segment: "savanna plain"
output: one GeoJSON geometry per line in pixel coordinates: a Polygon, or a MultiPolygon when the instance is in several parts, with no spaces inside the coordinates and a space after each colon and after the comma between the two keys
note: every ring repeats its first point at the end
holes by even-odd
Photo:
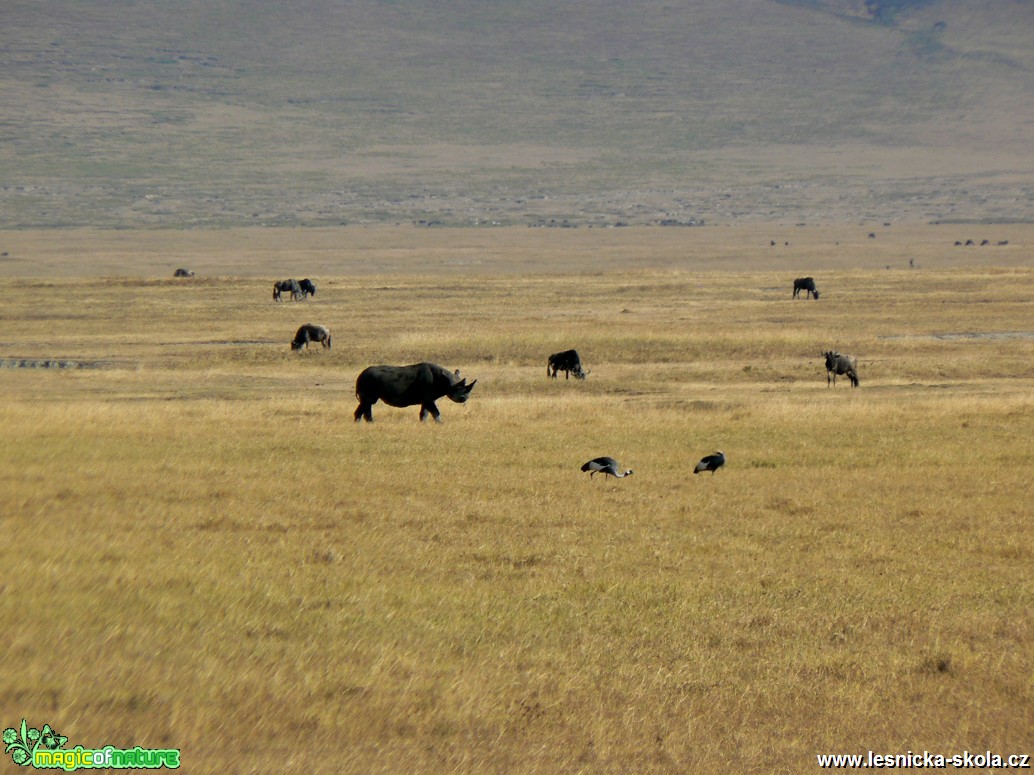
{"type": "Polygon", "coordinates": [[[74,745],[179,748],[187,772],[799,772],[817,769],[816,753],[1034,753],[1034,537],[1029,496],[1034,485],[1034,226],[859,226],[824,229],[384,229],[3,233],[5,292],[0,314],[0,529],[0,719],[51,724],[74,745]],[[374,406],[374,424],[353,423],[355,377],[365,365],[434,361],[479,381],[467,405],[438,402],[445,422],[420,424],[416,410],[374,406]],[[830,348],[857,356],[861,384],[828,386],[820,354],[830,348]],[[591,373],[585,381],[546,378],[546,356],[574,346],[591,373]],[[334,348],[290,352],[293,331],[308,321],[331,327],[334,348]],[[318,295],[305,301],[273,303],[272,280],[312,276],[318,295]],[[623,480],[590,480],[581,463],[608,454],[636,472],[623,480]],[[814,275],[821,300],[791,300],[793,277],[814,275]],[[720,448],[729,462],[715,474],[692,475],[697,459],[720,448]],[[967,236],[990,236],[991,246],[956,247],[967,236]],[[181,264],[198,276],[173,280],[181,264]]]}

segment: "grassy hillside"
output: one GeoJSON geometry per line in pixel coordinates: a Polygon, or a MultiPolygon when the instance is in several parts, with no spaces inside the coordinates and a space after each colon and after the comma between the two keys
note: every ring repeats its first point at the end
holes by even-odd
{"type": "Polygon", "coordinates": [[[687,223],[748,218],[791,221],[825,219],[1026,220],[1034,203],[1034,156],[1027,141],[1034,116],[1034,4],[1004,0],[981,3],[932,2],[874,21],[861,2],[780,3],[758,0],[620,4],[601,0],[562,4],[523,0],[508,3],[350,2],[172,4],[161,2],[11,0],[0,9],[0,88],[6,103],[0,122],[0,227],[65,226],[333,225],[360,221],[549,224],[687,223]]]}

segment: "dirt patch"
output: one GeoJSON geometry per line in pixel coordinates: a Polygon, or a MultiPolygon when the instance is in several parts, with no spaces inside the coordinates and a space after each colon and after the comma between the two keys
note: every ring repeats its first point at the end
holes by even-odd
{"type": "Polygon", "coordinates": [[[1006,332],[971,332],[949,333],[939,333],[920,335],[895,335],[878,337],[885,340],[900,340],[929,339],[949,341],[966,340],[999,340],[1034,339],[1034,331],[1008,331],[1006,332]]]}
{"type": "Polygon", "coordinates": [[[5,358],[0,360],[0,368],[9,369],[96,369],[125,367],[130,364],[107,360],[92,360],[45,358],[5,358]]]}

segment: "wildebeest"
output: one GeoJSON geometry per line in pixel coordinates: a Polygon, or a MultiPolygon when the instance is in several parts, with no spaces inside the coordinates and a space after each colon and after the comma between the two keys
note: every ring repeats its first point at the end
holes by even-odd
{"type": "Polygon", "coordinates": [[[557,378],[557,373],[561,370],[565,371],[565,379],[569,379],[572,372],[577,379],[585,379],[588,373],[583,370],[577,351],[572,349],[567,351],[559,352],[549,356],[547,363],[547,375],[553,378],[557,378]]]}
{"type": "Polygon", "coordinates": [[[420,405],[420,420],[424,421],[429,413],[436,422],[441,422],[440,413],[435,404],[436,399],[446,397],[457,403],[466,403],[477,380],[467,384],[465,379],[461,377],[458,369],[453,372],[439,365],[424,362],[406,366],[371,366],[362,371],[357,378],[355,391],[359,404],[354,413],[356,423],[365,418],[369,422],[373,422],[372,407],[380,399],[390,406],[401,407],[420,405]]]}
{"type": "Polygon", "coordinates": [[[299,282],[299,285],[303,299],[304,298],[309,295],[315,295],[316,291],[316,287],[309,278],[305,278],[299,282]]]}
{"type": "Polygon", "coordinates": [[[330,349],[332,339],[330,330],[324,326],[310,323],[306,323],[299,328],[291,344],[291,350],[300,350],[303,346],[307,349],[309,342],[320,342],[325,349],[330,349]]]}
{"type": "Polygon", "coordinates": [[[827,372],[827,388],[831,382],[835,386],[836,380],[836,376],[840,374],[846,374],[851,381],[853,387],[859,386],[859,380],[857,372],[857,359],[853,356],[847,355],[843,355],[835,351],[828,351],[823,354],[825,361],[825,365],[827,372]]]}
{"type": "Polygon", "coordinates": [[[816,288],[815,282],[812,277],[796,278],[793,284],[793,298],[797,298],[801,290],[806,291],[806,298],[812,295],[815,299],[819,299],[819,292],[816,288]]]}
{"type": "Polygon", "coordinates": [[[274,282],[273,289],[273,301],[282,301],[281,292],[289,292],[292,300],[296,300],[302,297],[302,291],[298,281],[291,279],[280,281],[274,282]]]}
{"type": "Polygon", "coordinates": [[[726,461],[723,451],[716,451],[714,454],[703,457],[694,469],[694,475],[704,471],[711,471],[713,473],[724,465],[726,461]]]}
{"type": "Polygon", "coordinates": [[[581,471],[586,472],[590,472],[590,479],[598,472],[618,478],[622,478],[634,474],[633,470],[629,469],[622,472],[618,461],[611,457],[607,456],[601,456],[593,459],[587,462],[581,467],[581,471]]]}
{"type": "Polygon", "coordinates": [[[179,278],[192,277],[196,274],[194,272],[185,268],[177,268],[174,273],[174,277],[179,278]]]}

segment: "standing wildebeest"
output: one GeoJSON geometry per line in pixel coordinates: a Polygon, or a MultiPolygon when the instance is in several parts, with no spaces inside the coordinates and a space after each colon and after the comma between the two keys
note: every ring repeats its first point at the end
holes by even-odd
{"type": "Polygon", "coordinates": [[[840,374],[846,374],[851,381],[853,387],[859,386],[859,379],[857,373],[857,359],[853,356],[847,355],[843,355],[835,351],[828,351],[823,354],[825,361],[825,365],[827,372],[827,388],[831,381],[835,387],[836,376],[840,374]]]}
{"type": "Polygon", "coordinates": [[[298,281],[291,279],[280,281],[274,282],[273,289],[273,301],[282,301],[281,292],[289,292],[292,300],[296,300],[302,297],[302,291],[298,281]]]}
{"type": "Polygon", "coordinates": [[[439,365],[424,362],[406,366],[371,366],[362,371],[356,381],[356,394],[359,404],[354,413],[356,423],[365,418],[369,422],[373,422],[372,407],[379,399],[393,407],[405,407],[419,404],[421,422],[429,414],[440,424],[440,413],[435,404],[436,399],[446,397],[457,403],[465,403],[477,381],[467,384],[465,379],[461,379],[458,369],[452,372],[439,365]]]}
{"type": "Polygon", "coordinates": [[[803,289],[806,293],[806,298],[812,295],[815,299],[819,299],[819,292],[816,287],[813,277],[795,278],[793,285],[793,298],[797,298],[799,294],[803,289]]]}
{"type": "Polygon", "coordinates": [[[569,379],[572,372],[577,379],[585,379],[588,373],[583,370],[577,350],[571,350],[560,352],[549,356],[547,363],[547,375],[556,379],[558,371],[565,370],[565,379],[569,379]]]}
{"type": "Polygon", "coordinates": [[[315,295],[316,291],[316,287],[309,278],[305,278],[299,282],[299,285],[303,299],[304,298],[309,295],[315,295]]]}
{"type": "Polygon", "coordinates": [[[326,350],[331,348],[331,333],[329,329],[324,326],[307,323],[299,328],[291,344],[291,350],[300,350],[303,346],[307,349],[309,342],[320,342],[326,350]]]}
{"type": "Polygon", "coordinates": [[[177,268],[174,273],[174,277],[178,278],[193,277],[195,275],[194,271],[189,270],[185,268],[177,268]]]}

